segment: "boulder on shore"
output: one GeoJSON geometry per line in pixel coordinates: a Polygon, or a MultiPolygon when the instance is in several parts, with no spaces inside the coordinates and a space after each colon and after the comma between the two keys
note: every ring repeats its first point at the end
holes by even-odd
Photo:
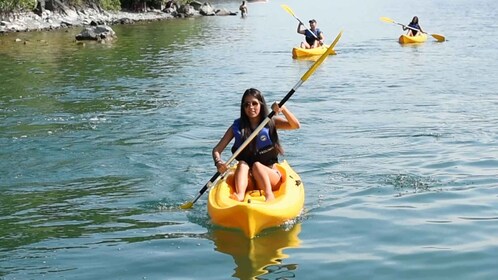
{"type": "Polygon", "coordinates": [[[112,40],[116,38],[116,34],[112,28],[106,25],[95,25],[97,26],[92,26],[84,28],[80,33],[75,36],[77,41],[86,40],[107,41],[108,41],[112,40]]]}

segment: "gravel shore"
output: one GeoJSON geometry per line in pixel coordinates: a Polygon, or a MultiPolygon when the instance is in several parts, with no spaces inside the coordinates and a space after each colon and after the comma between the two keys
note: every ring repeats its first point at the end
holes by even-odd
{"type": "Polygon", "coordinates": [[[190,8],[188,15],[176,12],[149,9],[145,12],[128,12],[124,11],[114,12],[105,11],[98,8],[88,7],[84,9],[76,9],[68,8],[60,13],[56,13],[46,10],[40,15],[33,12],[16,13],[0,18],[0,33],[39,31],[46,30],[53,30],[63,28],[79,26],[87,26],[92,24],[105,25],[128,24],[140,21],[152,21],[186,17],[192,17],[206,15],[232,15],[237,14],[224,9],[219,9],[215,10],[208,4],[203,4],[208,6],[209,14],[205,14],[197,9],[190,8]]]}

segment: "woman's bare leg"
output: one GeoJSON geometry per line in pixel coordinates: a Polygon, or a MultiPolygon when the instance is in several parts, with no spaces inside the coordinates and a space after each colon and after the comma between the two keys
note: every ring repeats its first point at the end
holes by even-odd
{"type": "Polygon", "coordinates": [[[258,162],[253,164],[252,171],[253,176],[256,182],[257,187],[265,191],[266,201],[270,201],[274,199],[273,189],[279,184],[281,179],[279,174],[276,169],[271,168],[264,165],[258,162]]]}
{"type": "Polygon", "coordinates": [[[235,173],[235,187],[236,191],[235,194],[238,201],[242,201],[244,199],[245,193],[247,189],[249,177],[249,167],[247,163],[243,161],[240,161],[237,166],[235,173]]]}

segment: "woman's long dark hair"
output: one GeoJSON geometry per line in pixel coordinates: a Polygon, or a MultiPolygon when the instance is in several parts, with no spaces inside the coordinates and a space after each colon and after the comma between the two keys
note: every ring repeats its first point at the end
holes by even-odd
{"type": "MultiPolygon", "coordinates": [[[[264,98],[261,92],[254,88],[248,88],[244,93],[241,100],[240,111],[240,124],[243,142],[247,139],[252,132],[249,119],[245,112],[244,101],[247,96],[251,96],[257,99],[260,103],[259,124],[269,115],[268,107],[264,98]]],[[[270,120],[266,126],[269,128],[270,136],[271,140],[277,150],[279,154],[283,154],[283,149],[280,144],[277,131],[273,120],[270,120]]],[[[250,145],[248,145],[249,150],[253,155],[256,150],[256,141],[252,141],[250,145]]]]}

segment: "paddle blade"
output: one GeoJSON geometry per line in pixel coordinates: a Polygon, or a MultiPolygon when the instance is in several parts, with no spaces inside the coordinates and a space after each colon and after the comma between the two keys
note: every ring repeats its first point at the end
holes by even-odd
{"type": "Polygon", "coordinates": [[[445,36],[438,34],[431,34],[431,36],[437,40],[439,42],[444,42],[445,40],[445,36]]]}
{"type": "Polygon", "coordinates": [[[396,22],[392,19],[387,17],[380,17],[380,20],[388,23],[394,23],[396,22]]]}
{"type": "Polygon", "coordinates": [[[343,32],[341,31],[336,37],[332,44],[330,45],[326,51],[312,66],[303,76],[301,79],[302,82],[306,81],[314,72],[326,58],[329,55],[334,51],[334,48],[337,43],[342,35],[343,32]]]}
{"type": "Polygon", "coordinates": [[[281,7],[290,14],[295,17],[295,15],[291,8],[288,6],[284,4],[281,4],[281,7]]]}
{"type": "Polygon", "coordinates": [[[193,204],[193,203],[194,202],[190,201],[186,203],[185,203],[179,207],[182,209],[188,209],[192,208],[193,204]]]}

